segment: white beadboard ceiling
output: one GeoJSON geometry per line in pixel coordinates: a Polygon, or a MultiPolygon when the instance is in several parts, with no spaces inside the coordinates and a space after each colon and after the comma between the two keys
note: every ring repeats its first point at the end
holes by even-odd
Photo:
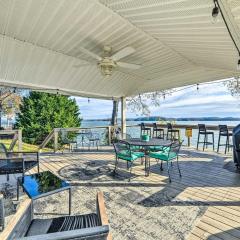
{"type": "MultiPolygon", "coordinates": [[[[128,96],[140,93],[172,88],[185,85],[221,79],[240,75],[236,68],[237,61],[239,56],[230,38],[222,19],[213,24],[211,15],[213,0],[0,0],[0,84],[52,91],[57,90],[72,95],[106,98],[128,96]],[[123,60],[127,62],[141,64],[142,68],[135,70],[125,70],[115,71],[110,78],[106,78],[101,75],[99,69],[87,55],[81,53],[80,48],[83,47],[101,56],[103,45],[111,45],[114,53],[127,46],[135,47],[136,52],[123,60]],[[93,65],[76,68],[75,65],[89,63],[93,65]]],[[[237,43],[240,48],[240,0],[221,0],[220,3],[228,21],[237,43]]]]}

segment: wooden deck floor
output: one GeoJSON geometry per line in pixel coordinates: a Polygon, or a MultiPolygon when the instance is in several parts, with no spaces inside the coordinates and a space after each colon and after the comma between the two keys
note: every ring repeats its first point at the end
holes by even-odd
{"type": "MultiPolygon", "coordinates": [[[[180,162],[183,176],[179,178],[177,170],[174,166],[171,173],[173,177],[172,183],[169,183],[167,178],[166,169],[160,173],[159,166],[152,160],[151,169],[151,173],[149,177],[145,177],[142,164],[137,164],[133,170],[134,177],[129,184],[125,177],[118,179],[108,178],[103,174],[91,179],[81,179],[81,176],[75,174],[75,167],[80,161],[91,165],[91,162],[100,162],[112,170],[114,162],[114,156],[112,152],[104,149],[98,152],[87,152],[79,153],[42,156],[40,168],[43,171],[49,170],[63,177],[66,177],[73,185],[78,186],[100,187],[104,186],[106,188],[113,183],[117,184],[141,186],[148,188],[154,187],[162,191],[169,191],[172,198],[168,205],[172,205],[180,208],[187,205],[206,206],[202,216],[194,221],[190,234],[188,233],[184,238],[190,240],[196,239],[231,240],[240,239],[240,174],[230,171],[224,167],[231,157],[211,152],[202,152],[187,148],[182,150],[180,158],[180,162]]],[[[158,199],[159,190],[154,193],[145,194],[145,200],[158,199]]],[[[121,164],[119,173],[126,172],[125,165],[121,164]]],[[[36,171],[36,169],[29,172],[32,173],[36,171]]],[[[164,204],[160,200],[159,205],[164,204]]],[[[154,238],[157,239],[165,239],[163,238],[154,238]]]]}

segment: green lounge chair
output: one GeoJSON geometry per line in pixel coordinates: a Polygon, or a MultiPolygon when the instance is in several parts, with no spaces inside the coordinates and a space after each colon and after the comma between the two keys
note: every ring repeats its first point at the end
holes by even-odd
{"type": "MultiPolygon", "coordinates": [[[[145,155],[143,152],[132,151],[130,144],[122,140],[120,140],[116,143],[113,143],[116,158],[115,165],[114,173],[116,173],[119,159],[121,159],[127,162],[127,167],[130,171],[130,173],[131,175],[132,167],[134,161],[140,158],[142,159],[145,155]]],[[[131,177],[130,175],[129,181],[130,181],[131,177]]]]}
{"type": "Polygon", "coordinates": [[[182,176],[181,173],[180,167],[179,166],[178,157],[181,146],[183,141],[179,142],[180,141],[174,141],[171,145],[170,147],[164,147],[162,151],[154,152],[150,152],[148,157],[156,159],[156,160],[158,164],[160,160],[161,161],[161,165],[160,170],[164,170],[162,168],[162,164],[164,161],[167,162],[167,167],[169,178],[169,182],[171,182],[171,179],[169,165],[169,163],[170,161],[172,165],[172,161],[176,159],[177,161],[177,165],[180,177],[182,176]]]}

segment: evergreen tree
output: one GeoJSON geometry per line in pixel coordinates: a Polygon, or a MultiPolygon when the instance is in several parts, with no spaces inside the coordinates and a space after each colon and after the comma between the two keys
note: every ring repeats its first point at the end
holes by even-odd
{"type": "Polygon", "coordinates": [[[80,114],[78,106],[75,100],[66,96],[52,94],[39,92],[30,92],[30,94],[23,98],[22,104],[20,107],[20,113],[18,113],[16,120],[16,128],[22,128],[23,132],[23,138],[24,142],[30,143],[37,144],[45,138],[47,134],[51,132],[55,128],[76,127],[80,127],[81,123],[80,114]]]}

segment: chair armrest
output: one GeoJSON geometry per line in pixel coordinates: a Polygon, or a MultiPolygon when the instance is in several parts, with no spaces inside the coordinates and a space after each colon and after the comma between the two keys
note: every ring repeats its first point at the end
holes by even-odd
{"type": "Polygon", "coordinates": [[[19,238],[18,240],[60,240],[79,239],[92,239],[101,240],[106,239],[107,235],[109,231],[109,226],[97,226],[99,227],[87,228],[82,229],[67,231],[60,232],[45,234],[32,236],[19,238]]]}
{"type": "Polygon", "coordinates": [[[98,192],[97,195],[97,213],[101,221],[101,224],[104,225],[108,225],[109,223],[106,211],[104,199],[103,194],[103,192],[98,192]]]}
{"type": "MultiPolygon", "coordinates": [[[[103,225],[107,225],[109,226],[108,216],[107,215],[105,205],[104,199],[103,192],[98,192],[97,195],[97,208],[96,210],[99,217],[101,221],[102,226],[103,225]]],[[[112,236],[110,232],[109,233],[107,239],[108,240],[112,240],[112,236]]]]}
{"type": "Polygon", "coordinates": [[[14,216],[13,216],[4,230],[0,235],[0,239],[3,240],[10,240],[16,237],[19,237],[24,236],[24,235],[28,228],[31,222],[32,218],[32,207],[31,205],[32,203],[30,199],[25,199],[20,205],[17,211],[14,216]]]}

